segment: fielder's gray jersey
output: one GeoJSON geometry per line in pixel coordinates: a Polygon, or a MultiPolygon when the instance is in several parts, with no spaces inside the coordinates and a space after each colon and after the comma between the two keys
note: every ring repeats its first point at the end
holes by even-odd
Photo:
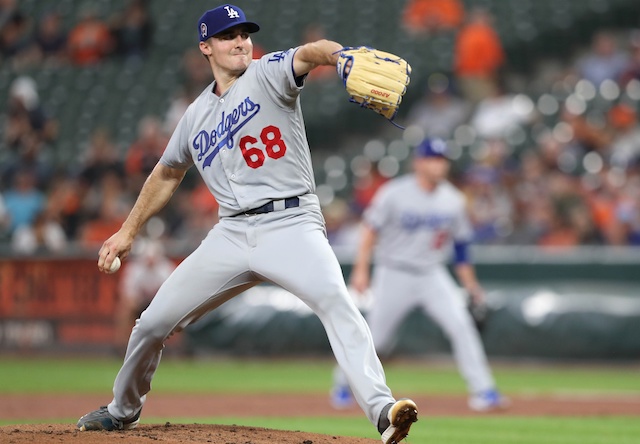
{"type": "Polygon", "coordinates": [[[376,264],[420,270],[447,261],[452,250],[452,242],[470,242],[472,237],[472,230],[466,212],[464,195],[448,181],[443,181],[430,193],[419,186],[415,176],[412,174],[399,177],[383,185],[364,214],[365,221],[379,233],[375,254],[376,264]]]}
{"type": "Polygon", "coordinates": [[[299,99],[302,86],[297,84],[293,71],[293,57],[297,48],[268,54],[257,60],[252,61],[245,73],[220,97],[213,93],[215,82],[208,86],[198,98],[190,105],[176,128],[160,161],[168,167],[186,167],[195,164],[209,189],[217,199],[220,206],[220,216],[230,216],[262,205],[272,200],[298,196],[314,192],[315,186],[309,149],[299,99]]]}

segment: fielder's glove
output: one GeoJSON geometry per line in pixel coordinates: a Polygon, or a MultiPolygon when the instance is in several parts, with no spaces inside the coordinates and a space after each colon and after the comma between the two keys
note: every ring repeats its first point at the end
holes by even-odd
{"type": "Polygon", "coordinates": [[[477,329],[480,333],[483,331],[486,325],[489,312],[487,304],[484,302],[479,303],[475,301],[471,296],[468,301],[468,309],[474,322],[477,329]]]}
{"type": "Polygon", "coordinates": [[[370,109],[392,121],[396,115],[403,96],[410,81],[411,67],[405,60],[393,54],[368,47],[345,47],[340,51],[337,65],[337,70],[350,97],[350,101],[358,104],[362,107],[370,109]]]}

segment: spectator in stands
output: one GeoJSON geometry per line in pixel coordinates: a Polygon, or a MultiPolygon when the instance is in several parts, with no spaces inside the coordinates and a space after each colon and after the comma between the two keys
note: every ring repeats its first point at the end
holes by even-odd
{"type": "Polygon", "coordinates": [[[537,242],[537,245],[542,247],[563,248],[574,247],[578,245],[580,241],[578,233],[571,224],[569,214],[559,213],[558,209],[552,206],[549,222],[545,230],[540,236],[537,242]]]}
{"type": "Polygon", "coordinates": [[[45,207],[46,201],[44,193],[36,188],[35,183],[35,178],[32,172],[28,170],[17,171],[14,177],[12,187],[4,193],[4,198],[6,210],[10,220],[9,229],[11,236],[15,230],[23,226],[28,226],[32,224],[45,207]]]}
{"type": "Polygon", "coordinates": [[[29,136],[33,133],[38,139],[44,142],[50,142],[56,139],[57,133],[57,121],[48,115],[40,103],[36,82],[31,77],[25,76],[18,76],[11,84],[9,90],[8,113],[8,118],[5,125],[4,140],[7,145],[17,151],[21,144],[23,138],[29,136]]]}
{"type": "Polygon", "coordinates": [[[88,148],[84,156],[80,169],[79,176],[84,186],[90,187],[100,183],[104,175],[108,172],[114,172],[120,177],[124,177],[124,164],[120,157],[117,147],[112,141],[109,133],[106,128],[101,127],[94,130],[91,136],[88,148]]]}
{"type": "Polygon", "coordinates": [[[573,137],[573,143],[579,145],[583,152],[592,151],[597,151],[602,152],[611,142],[612,134],[609,129],[600,125],[584,113],[578,114],[573,111],[565,104],[562,109],[558,120],[567,124],[571,129],[573,137]]]}
{"type": "Polygon", "coordinates": [[[90,188],[84,197],[82,204],[82,212],[86,220],[81,227],[79,233],[80,239],[85,247],[92,248],[98,246],[103,240],[104,235],[114,229],[119,229],[131,208],[133,204],[131,196],[126,193],[122,178],[115,171],[105,171],[100,183],[90,188]]]}
{"type": "Polygon", "coordinates": [[[454,73],[463,97],[474,103],[495,93],[496,83],[500,69],[505,65],[505,56],[502,44],[498,35],[493,26],[493,17],[486,9],[476,8],[470,12],[465,24],[461,28],[456,39],[454,51],[454,73]]]}
{"type": "Polygon", "coordinates": [[[119,348],[124,351],[130,334],[135,322],[151,301],[162,284],[176,268],[175,264],[165,253],[161,243],[147,239],[140,239],[132,250],[132,255],[127,258],[125,267],[123,268],[119,285],[120,293],[119,306],[117,310],[117,336],[116,340],[119,348]]]}
{"type": "Polygon", "coordinates": [[[546,174],[546,189],[551,203],[551,217],[548,225],[538,240],[538,245],[553,247],[566,247],[579,245],[584,237],[593,237],[592,229],[580,221],[580,216],[588,220],[588,213],[578,184],[575,178],[555,170],[546,174]]]}
{"type": "Polygon", "coordinates": [[[175,92],[167,111],[164,117],[163,130],[166,134],[172,134],[181,118],[192,101],[196,98],[199,91],[191,90],[186,87],[181,87],[175,92]]]}
{"type": "Polygon", "coordinates": [[[514,208],[513,216],[514,232],[510,238],[511,242],[518,244],[535,244],[546,227],[551,211],[546,189],[546,176],[548,169],[539,152],[532,149],[522,154],[518,172],[518,180],[513,189],[512,200],[514,208]]]}
{"type": "Polygon", "coordinates": [[[578,59],[575,67],[578,75],[582,78],[588,80],[597,87],[605,80],[609,79],[617,82],[628,64],[628,55],[623,51],[618,48],[618,43],[615,36],[611,32],[602,30],[595,33],[593,37],[590,50],[585,56],[578,59]]]}
{"type": "Polygon", "coordinates": [[[609,159],[611,165],[626,169],[640,161],[640,126],[636,109],[629,104],[623,103],[619,103],[610,108],[608,112],[609,127],[612,129],[611,142],[606,146],[609,159]]]}
{"type": "Polygon", "coordinates": [[[598,175],[597,179],[591,187],[586,189],[586,203],[589,209],[591,217],[589,219],[593,221],[599,232],[602,238],[603,242],[609,245],[623,245],[627,243],[627,234],[623,223],[618,218],[616,212],[618,205],[620,194],[620,187],[612,182],[608,173],[609,169],[605,166],[598,175]]]}
{"type": "Polygon", "coordinates": [[[8,60],[15,69],[20,70],[25,66],[30,64],[33,58],[33,54],[30,50],[32,46],[31,22],[27,15],[16,9],[14,9],[7,12],[8,16],[4,24],[0,29],[0,59],[8,60]]]}
{"type": "Polygon", "coordinates": [[[32,132],[21,139],[21,143],[15,156],[14,156],[3,165],[2,175],[4,184],[11,183],[15,174],[19,171],[29,171],[34,177],[36,187],[41,190],[46,190],[53,175],[55,166],[47,151],[45,146],[41,140],[32,132]]]}
{"type": "Polygon", "coordinates": [[[378,167],[378,164],[374,162],[370,166],[368,172],[359,176],[355,181],[353,188],[353,194],[352,209],[357,215],[361,215],[363,211],[367,208],[379,188],[388,181],[388,178],[382,175],[378,167]]]}
{"type": "Polygon", "coordinates": [[[402,16],[403,25],[411,34],[432,34],[444,31],[454,30],[460,26],[464,17],[464,6],[460,0],[409,0],[404,9],[402,16]]]}
{"type": "Polygon", "coordinates": [[[630,81],[635,80],[640,81],[640,30],[636,30],[631,33],[630,42],[629,59],[620,76],[619,83],[624,89],[630,81]]]}
{"type": "Polygon", "coordinates": [[[181,84],[189,91],[196,91],[200,92],[211,83],[211,73],[210,68],[198,49],[190,48],[184,52],[182,61],[181,84]]]}
{"type": "Polygon", "coordinates": [[[60,14],[56,12],[48,12],[38,24],[35,37],[35,42],[37,54],[37,59],[49,65],[59,65],[67,61],[67,36],[62,27],[60,14]]]}
{"type": "Polygon", "coordinates": [[[2,29],[18,11],[16,3],[16,0],[0,0],[0,29],[2,29]]]}
{"type": "Polygon", "coordinates": [[[0,240],[4,240],[7,234],[10,223],[10,216],[8,213],[4,200],[2,193],[0,193],[0,240]]]}
{"type": "Polygon", "coordinates": [[[487,96],[481,98],[477,95],[478,101],[469,121],[470,125],[475,129],[478,136],[484,139],[502,139],[506,137],[510,131],[517,127],[521,127],[533,121],[535,117],[535,107],[532,101],[523,95],[517,96],[508,92],[501,79],[495,79],[491,88],[485,91],[487,96]]]}
{"type": "Polygon", "coordinates": [[[640,246],[640,173],[636,171],[627,177],[626,183],[620,192],[619,198],[615,210],[615,215],[621,226],[628,244],[635,246],[640,246]]]}
{"type": "Polygon", "coordinates": [[[105,201],[101,206],[99,214],[85,222],[81,227],[79,231],[79,239],[82,246],[89,250],[97,250],[100,246],[100,239],[103,239],[104,234],[120,228],[125,219],[119,211],[115,208],[116,204],[113,200],[105,201]]]}
{"type": "Polygon", "coordinates": [[[466,182],[463,189],[467,197],[469,217],[474,231],[474,242],[480,244],[503,243],[506,237],[510,235],[513,229],[513,204],[507,191],[500,182],[500,170],[489,165],[478,164],[471,167],[466,175],[466,182]]]}
{"type": "Polygon", "coordinates": [[[47,206],[50,213],[55,220],[59,221],[68,239],[73,240],[77,238],[80,225],[82,221],[82,202],[88,190],[86,185],[82,184],[73,177],[66,174],[60,174],[53,179],[48,189],[48,201],[47,206]]]}
{"type": "Polygon", "coordinates": [[[219,205],[215,198],[208,189],[206,185],[203,181],[198,180],[196,186],[191,190],[189,198],[190,204],[195,207],[202,209],[205,213],[218,214],[219,205]]]}
{"type": "Polygon", "coordinates": [[[199,244],[202,239],[218,221],[218,216],[219,204],[209,191],[205,183],[201,181],[199,177],[193,177],[196,183],[191,189],[186,189],[176,190],[180,197],[176,199],[174,204],[166,207],[162,217],[167,222],[172,238],[185,249],[191,249],[199,244]]]}
{"type": "Polygon", "coordinates": [[[168,142],[168,138],[162,129],[162,125],[159,119],[154,116],[146,116],[139,122],[138,129],[138,137],[130,147],[126,155],[125,162],[125,170],[130,181],[129,185],[135,189],[139,189],[146,178],[150,173],[160,158],[168,142]]]}
{"type": "Polygon", "coordinates": [[[121,174],[116,170],[109,169],[103,171],[101,176],[100,181],[87,188],[82,204],[82,211],[91,216],[97,216],[104,211],[103,207],[107,207],[114,213],[119,217],[129,209],[131,197],[126,194],[125,187],[125,183],[121,174]]]}
{"type": "Polygon", "coordinates": [[[15,230],[12,239],[12,250],[17,253],[28,255],[34,255],[50,253],[61,253],[67,245],[67,240],[65,232],[60,224],[46,208],[36,215],[35,219],[31,225],[22,225],[15,230]]]}
{"type": "Polygon", "coordinates": [[[456,128],[467,120],[471,111],[469,103],[461,99],[453,93],[450,80],[444,75],[440,73],[434,73],[429,76],[427,89],[421,100],[410,108],[407,118],[408,125],[414,125],[422,129],[426,137],[435,137],[447,140],[452,136],[456,128]]]}
{"type": "Polygon", "coordinates": [[[114,48],[114,42],[109,28],[106,23],[99,19],[95,11],[92,6],[86,6],[80,13],[80,20],[70,31],[67,44],[70,59],[75,64],[81,66],[93,65],[100,62],[113,52],[114,48]]]}
{"type": "Polygon", "coordinates": [[[326,225],[327,239],[336,252],[340,251],[349,255],[349,257],[355,257],[360,237],[360,219],[354,213],[346,200],[339,198],[335,198],[327,205],[323,206],[322,210],[326,225]]]}
{"type": "Polygon", "coordinates": [[[57,122],[48,116],[40,104],[36,84],[30,77],[20,76],[13,81],[9,89],[9,97],[3,135],[3,142],[8,149],[0,167],[1,180],[2,186],[7,187],[12,183],[14,174],[19,170],[30,169],[36,178],[36,186],[41,189],[45,187],[51,175],[53,166],[48,156],[48,144],[54,141],[57,135],[57,122]]]}
{"type": "Polygon", "coordinates": [[[116,48],[116,52],[129,60],[139,60],[145,56],[148,51],[152,41],[153,27],[153,23],[148,8],[148,4],[147,0],[130,0],[124,11],[114,17],[111,22],[111,26],[112,32],[115,38],[116,48]]]}

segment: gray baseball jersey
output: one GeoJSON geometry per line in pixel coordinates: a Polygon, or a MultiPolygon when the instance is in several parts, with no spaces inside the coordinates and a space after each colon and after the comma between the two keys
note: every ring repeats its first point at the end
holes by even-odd
{"type": "Polygon", "coordinates": [[[420,188],[414,175],[405,175],[383,185],[364,214],[365,221],[378,232],[376,251],[376,263],[383,265],[405,267],[411,269],[425,269],[432,265],[444,263],[450,257],[453,241],[470,242],[472,235],[472,229],[467,216],[464,195],[447,181],[441,182],[431,193],[420,188]]]}
{"type": "Polygon", "coordinates": [[[214,84],[210,85],[189,107],[177,127],[160,161],[171,168],[195,164],[208,187],[220,204],[220,217],[227,216],[258,207],[272,200],[298,196],[313,192],[315,185],[310,155],[299,98],[302,87],[297,84],[292,69],[294,50],[269,54],[252,62],[246,71],[221,98],[211,94],[214,84]]]}
{"type": "Polygon", "coordinates": [[[353,388],[355,396],[371,422],[376,425],[383,407],[395,401],[385,381],[384,371],[377,356],[367,324],[350,297],[338,261],[326,238],[324,222],[317,197],[313,194],[314,184],[311,161],[298,97],[302,87],[293,76],[293,50],[273,53],[252,62],[248,68],[221,97],[213,94],[213,83],[191,105],[179,123],[160,161],[168,167],[187,167],[195,164],[207,185],[220,204],[220,219],[195,251],[184,260],[164,283],[138,321],[131,334],[124,363],[114,383],[114,398],[107,408],[116,418],[131,418],[142,409],[151,380],[160,359],[164,341],[170,334],[183,328],[236,295],[261,282],[272,282],[299,297],[316,313],[323,324],[335,356],[353,388]],[[273,211],[259,214],[247,212],[268,203],[273,211]],[[286,201],[294,198],[296,204],[288,207],[286,201]]]}

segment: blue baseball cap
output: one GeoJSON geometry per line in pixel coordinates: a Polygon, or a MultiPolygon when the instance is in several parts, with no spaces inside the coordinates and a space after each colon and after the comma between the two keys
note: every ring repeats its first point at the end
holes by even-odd
{"type": "Polygon", "coordinates": [[[444,140],[437,138],[432,139],[425,139],[415,148],[414,155],[417,158],[440,157],[446,157],[447,148],[447,144],[444,140]]]}
{"type": "Polygon", "coordinates": [[[243,24],[247,26],[249,32],[252,33],[259,31],[260,27],[257,23],[247,21],[244,12],[238,7],[230,4],[226,4],[205,12],[200,18],[198,24],[198,28],[200,41],[205,41],[209,38],[232,27],[243,24]]]}

